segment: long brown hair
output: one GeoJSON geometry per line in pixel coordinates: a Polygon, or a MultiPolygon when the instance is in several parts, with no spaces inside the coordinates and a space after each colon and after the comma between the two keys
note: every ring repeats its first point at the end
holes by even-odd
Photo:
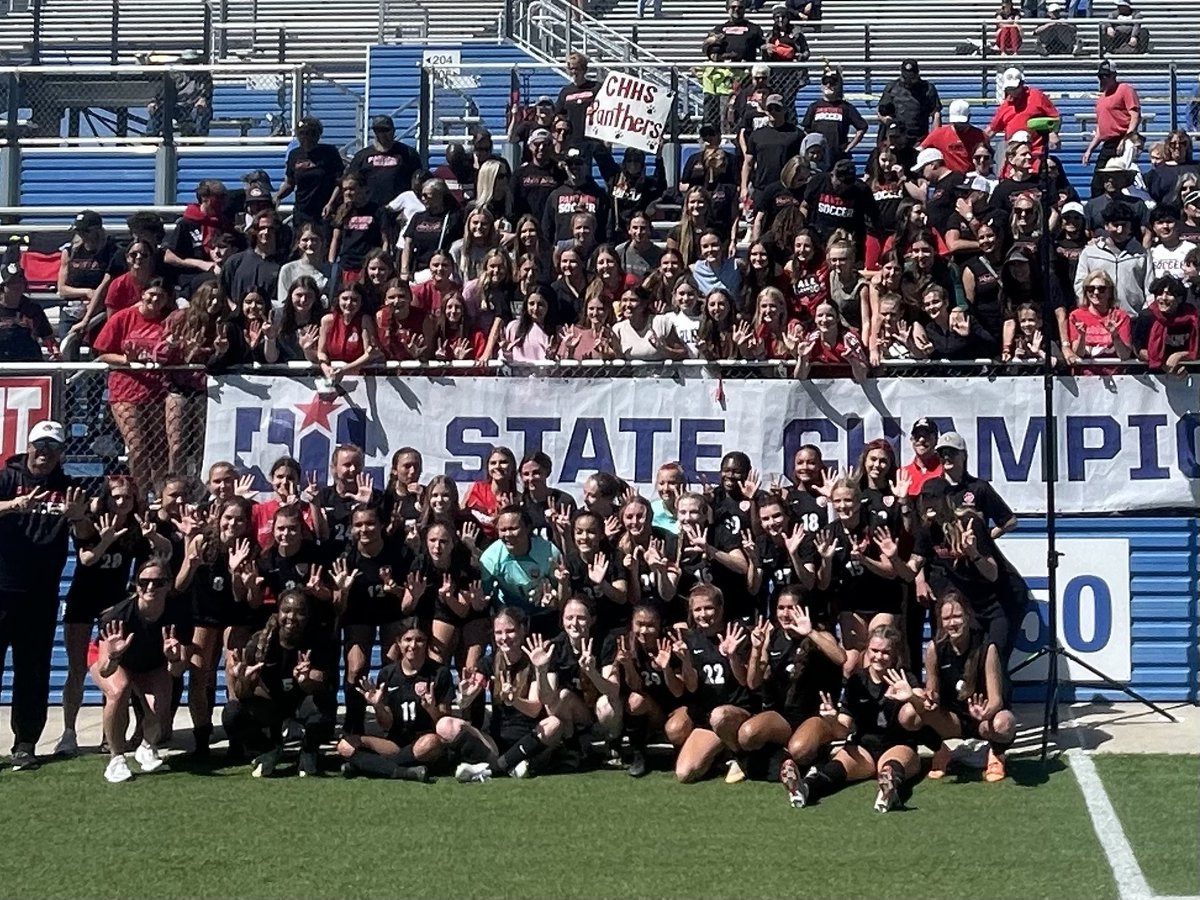
{"type": "Polygon", "coordinates": [[[965,596],[956,589],[950,588],[940,597],[935,608],[936,616],[935,620],[936,628],[934,643],[939,646],[951,644],[951,638],[942,628],[942,609],[952,603],[958,604],[962,612],[968,633],[968,651],[963,667],[962,687],[957,690],[957,700],[964,701],[976,693],[983,673],[983,667],[986,656],[987,645],[981,638],[977,621],[965,596]]]}

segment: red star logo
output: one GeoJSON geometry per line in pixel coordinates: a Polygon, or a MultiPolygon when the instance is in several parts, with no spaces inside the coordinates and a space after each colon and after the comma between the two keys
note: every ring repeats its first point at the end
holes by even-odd
{"type": "Polygon", "coordinates": [[[302,430],[312,424],[318,424],[328,431],[332,430],[329,420],[330,414],[334,412],[338,405],[336,401],[325,400],[317,393],[309,403],[296,405],[296,409],[302,411],[304,415],[300,428],[302,430]]]}

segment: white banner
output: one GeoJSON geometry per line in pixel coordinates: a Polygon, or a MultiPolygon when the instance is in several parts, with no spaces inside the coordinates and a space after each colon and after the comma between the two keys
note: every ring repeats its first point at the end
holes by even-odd
{"type": "MultiPolygon", "coordinates": [[[[1131,677],[1131,610],[1129,540],[1107,536],[1056,538],[1056,550],[1061,554],[1057,571],[1058,615],[1059,645],[1117,682],[1128,682],[1131,677]]],[[[1048,643],[1049,620],[1047,564],[1047,543],[1045,538],[1010,535],[1001,539],[1002,552],[1025,578],[1037,603],[1027,613],[1009,665],[1014,666],[1048,643]]],[[[1060,660],[1060,679],[1075,683],[1099,682],[1095,675],[1071,660],[1060,660]]],[[[1045,681],[1048,666],[1045,656],[1014,675],[1016,681],[1045,681]]]]}
{"type": "Polygon", "coordinates": [[[642,149],[648,153],[657,153],[663,142],[666,124],[675,95],[660,86],[624,73],[614,72],[608,74],[586,113],[585,136],[600,140],[642,149]]]}
{"type": "MultiPolygon", "coordinates": [[[[652,487],[657,464],[678,460],[695,480],[716,476],[723,453],[744,450],[765,476],[791,473],[793,453],[804,443],[820,446],[828,465],[854,465],[865,442],[882,435],[894,440],[902,462],[912,458],[907,436],[914,420],[930,416],[942,429],[961,432],[969,448],[968,469],[991,482],[1015,511],[1032,514],[1046,510],[1042,455],[1046,435],[1041,378],[894,378],[869,382],[647,378],[632,379],[363,377],[347,379],[338,396],[319,396],[313,378],[230,376],[210,381],[205,460],[229,460],[258,476],[265,491],[270,463],[284,454],[298,458],[304,470],[326,471],[334,445],[348,441],[365,447],[369,467],[382,479],[397,448],[413,445],[424,456],[425,478],[445,473],[464,486],[478,478],[491,445],[509,446],[517,456],[542,448],[556,463],[551,483],[578,496],[581,483],[595,470],[609,470],[647,490],[652,487]]],[[[1175,507],[1195,510],[1200,500],[1200,378],[1119,377],[1059,378],[1055,393],[1058,458],[1057,510],[1064,514],[1175,507]]]]}
{"type": "Polygon", "coordinates": [[[0,459],[5,459],[17,453],[24,453],[27,447],[27,435],[33,425],[50,417],[53,388],[52,378],[48,374],[24,377],[0,377],[0,459]]]}

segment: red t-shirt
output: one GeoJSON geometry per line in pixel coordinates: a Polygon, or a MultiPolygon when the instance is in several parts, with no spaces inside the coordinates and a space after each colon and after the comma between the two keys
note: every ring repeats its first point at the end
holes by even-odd
{"type": "MultiPolygon", "coordinates": [[[[145,318],[137,306],[115,312],[109,317],[92,345],[93,351],[99,354],[110,353],[126,355],[130,362],[141,361],[156,361],[164,358],[165,320],[152,321],[145,318]]],[[[111,371],[108,377],[109,399],[111,403],[145,403],[161,399],[166,394],[168,377],[159,371],[111,371]]]]}
{"type": "MultiPolygon", "coordinates": [[[[264,502],[257,502],[252,505],[251,510],[252,527],[261,548],[265,549],[270,546],[273,540],[272,523],[276,511],[282,506],[282,502],[276,497],[264,502]]],[[[303,521],[310,531],[315,531],[311,510],[305,503],[302,507],[303,521]]]]}
{"type": "MultiPolygon", "coordinates": [[[[989,129],[995,133],[1003,133],[1008,140],[1018,131],[1027,130],[1027,123],[1032,118],[1043,116],[1059,117],[1059,112],[1050,99],[1039,89],[1025,85],[1024,89],[1006,98],[996,111],[989,125],[989,129]]],[[[1044,137],[1040,134],[1030,132],[1030,146],[1034,159],[1035,166],[1040,163],[1040,154],[1044,137]]]]}
{"type": "Polygon", "coordinates": [[[976,127],[967,124],[960,132],[957,126],[948,124],[933,130],[920,144],[920,149],[933,148],[939,150],[943,155],[946,166],[952,170],[965,174],[973,171],[972,157],[976,149],[982,144],[986,143],[984,132],[976,127]]]}
{"type": "Polygon", "coordinates": [[[942,477],[944,473],[941,458],[934,454],[933,458],[934,462],[931,468],[926,468],[918,456],[910,463],[903,467],[908,474],[911,483],[908,496],[915,497],[920,495],[923,486],[926,482],[942,477]]]}
{"type": "Polygon", "coordinates": [[[134,306],[140,299],[143,290],[135,282],[131,273],[123,273],[112,280],[105,295],[105,306],[110,314],[134,306]]]}
{"type": "Polygon", "coordinates": [[[448,282],[444,289],[438,287],[437,283],[433,279],[411,286],[412,297],[411,306],[432,313],[440,309],[445,298],[452,293],[461,292],[462,288],[456,282],[448,282]]]}
{"type": "Polygon", "coordinates": [[[403,319],[394,319],[394,308],[387,305],[376,314],[377,330],[380,345],[388,360],[408,360],[412,358],[408,351],[406,344],[414,335],[418,336],[423,334],[427,315],[426,310],[418,308],[410,303],[409,314],[403,319]]]}
{"type": "Polygon", "coordinates": [[[1121,82],[1111,93],[1100,93],[1096,103],[1097,130],[1101,140],[1109,140],[1122,137],[1127,133],[1132,113],[1140,110],[1140,102],[1135,89],[1129,84],[1121,82]]]}
{"type": "Polygon", "coordinates": [[[1084,358],[1095,357],[1115,357],[1112,335],[1106,326],[1106,321],[1115,320],[1117,324],[1117,334],[1127,346],[1132,346],[1130,317],[1125,311],[1119,308],[1110,309],[1108,313],[1102,316],[1087,307],[1077,307],[1071,311],[1068,317],[1068,339],[1074,347],[1082,334],[1083,338],[1083,352],[1079,355],[1084,358]]]}

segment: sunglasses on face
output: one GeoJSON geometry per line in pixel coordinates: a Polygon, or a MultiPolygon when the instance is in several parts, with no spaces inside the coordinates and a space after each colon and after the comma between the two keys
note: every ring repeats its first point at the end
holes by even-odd
{"type": "Polygon", "coordinates": [[[168,579],[164,577],[156,578],[138,578],[135,583],[139,589],[148,590],[157,589],[166,587],[168,583],[168,579]]]}
{"type": "Polygon", "coordinates": [[[39,451],[61,452],[63,448],[63,444],[49,438],[33,441],[32,446],[39,451]]]}
{"type": "Polygon", "coordinates": [[[1107,285],[1089,285],[1085,287],[1085,292],[1089,294],[1104,294],[1107,290],[1107,285]]]}

